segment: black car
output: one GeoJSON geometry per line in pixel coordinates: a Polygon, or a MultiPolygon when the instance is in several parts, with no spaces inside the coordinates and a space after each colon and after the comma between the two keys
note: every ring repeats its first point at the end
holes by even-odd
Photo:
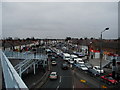
{"type": "Polygon", "coordinates": [[[68,64],[67,63],[63,63],[62,65],[61,63],[61,68],[64,69],[68,69],[68,64]]]}
{"type": "Polygon", "coordinates": [[[88,69],[88,71],[91,75],[96,76],[100,76],[100,73],[93,69],[88,69]]]}
{"type": "Polygon", "coordinates": [[[85,65],[88,69],[92,69],[93,68],[92,64],[88,63],[85,63],[85,65]]]}

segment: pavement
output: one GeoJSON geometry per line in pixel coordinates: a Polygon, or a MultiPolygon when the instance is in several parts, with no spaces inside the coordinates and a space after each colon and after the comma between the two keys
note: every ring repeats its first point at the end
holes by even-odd
{"type": "MultiPolygon", "coordinates": [[[[90,60],[88,62],[92,64],[94,66],[99,66],[100,64],[100,59],[98,58],[94,59],[96,58],[92,59],[88,59],[90,60]]],[[[102,59],[102,66],[108,63],[110,61],[102,59]]]]}

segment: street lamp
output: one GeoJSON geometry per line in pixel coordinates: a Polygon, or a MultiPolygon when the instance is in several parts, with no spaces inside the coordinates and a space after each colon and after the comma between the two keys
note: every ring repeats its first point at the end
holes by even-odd
{"type": "MultiPolygon", "coordinates": [[[[100,73],[101,75],[102,63],[102,59],[103,55],[102,48],[102,36],[103,32],[108,31],[110,29],[108,27],[106,28],[101,32],[100,39],[100,73]]],[[[101,89],[101,85],[100,83],[100,87],[101,89]]]]}
{"type": "Polygon", "coordinates": [[[100,50],[100,58],[102,61],[102,54],[103,56],[102,49],[102,33],[109,30],[109,28],[104,28],[106,29],[101,32],[101,38],[100,36],[101,41],[100,50]]]}

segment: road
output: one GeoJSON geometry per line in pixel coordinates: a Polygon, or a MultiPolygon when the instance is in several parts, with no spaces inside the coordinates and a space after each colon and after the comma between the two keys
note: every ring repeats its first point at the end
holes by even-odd
{"type": "Polygon", "coordinates": [[[57,62],[57,66],[51,66],[51,71],[56,71],[59,76],[57,80],[48,80],[44,86],[41,88],[57,88],[55,89],[62,88],[73,88],[72,84],[73,85],[72,81],[73,83],[73,78],[72,73],[70,69],[66,70],[62,70],[61,68],[61,64],[64,62],[60,57],[56,60],[57,62]]]}
{"type": "MultiPolygon", "coordinates": [[[[77,68],[71,69],[70,68],[67,70],[62,70],[61,68],[61,64],[65,61],[59,57],[60,58],[56,59],[57,63],[57,66],[51,66],[51,71],[56,71],[58,73],[59,77],[57,80],[52,80],[48,79],[48,81],[44,84],[42,88],[56,88],[56,90],[60,89],[61,88],[68,88],[72,90],[76,89],[77,88],[99,88],[100,84],[99,78],[92,77],[89,75],[90,74],[81,70],[75,69],[77,68]]],[[[105,85],[102,83],[101,83],[101,84],[105,85]]]]}

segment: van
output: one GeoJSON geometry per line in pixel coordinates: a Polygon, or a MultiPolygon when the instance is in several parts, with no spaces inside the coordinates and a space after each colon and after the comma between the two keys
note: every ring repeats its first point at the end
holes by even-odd
{"type": "Polygon", "coordinates": [[[62,56],[65,61],[69,61],[70,59],[70,54],[66,53],[63,53],[62,56]]]}
{"type": "Polygon", "coordinates": [[[76,55],[72,54],[71,53],[69,63],[72,64],[73,64],[76,58],[78,58],[76,55]]]}

